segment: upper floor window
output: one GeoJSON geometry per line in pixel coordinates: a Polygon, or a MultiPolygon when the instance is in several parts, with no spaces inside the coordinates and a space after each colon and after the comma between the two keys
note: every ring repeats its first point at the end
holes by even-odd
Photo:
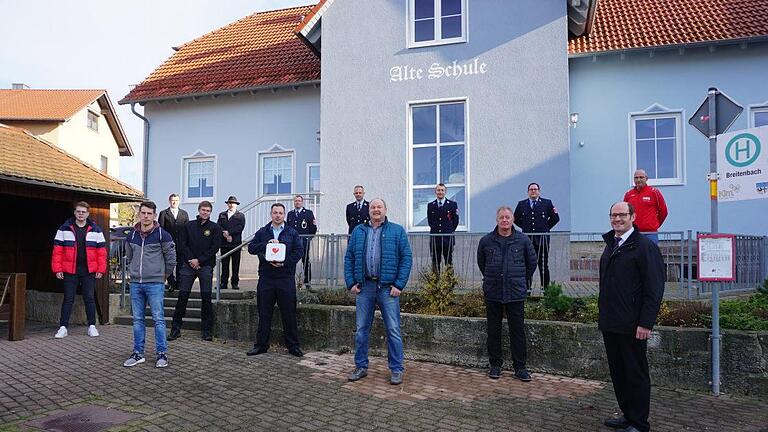
{"type": "Polygon", "coordinates": [[[768,126],[768,106],[760,106],[756,107],[750,107],[751,119],[752,127],[768,126]]]}
{"type": "Polygon", "coordinates": [[[100,170],[104,173],[108,173],[108,159],[106,156],[102,155],[101,157],[100,155],[100,170]]]}
{"type": "Polygon", "coordinates": [[[87,110],[87,127],[92,130],[94,131],[98,131],[98,124],[99,116],[95,113],[89,110],[88,112],[87,110]]]}
{"type": "Polygon", "coordinates": [[[631,156],[633,161],[632,172],[638,169],[646,170],[650,185],[666,185],[683,184],[682,116],[682,112],[666,112],[668,113],[640,114],[631,116],[631,156]]]}
{"type": "Polygon", "coordinates": [[[183,177],[184,184],[183,186],[185,202],[199,202],[205,200],[211,201],[215,199],[215,187],[216,181],[215,177],[216,171],[215,156],[204,155],[199,151],[196,155],[184,158],[183,163],[184,170],[183,177]]]}
{"type": "Polygon", "coordinates": [[[262,177],[261,186],[261,194],[264,195],[268,194],[285,195],[292,193],[293,177],[293,152],[285,152],[283,153],[265,153],[260,156],[262,177]]]}
{"type": "Polygon", "coordinates": [[[463,42],[467,40],[467,0],[408,0],[409,13],[408,26],[408,47],[417,47],[452,43],[463,42]]]}

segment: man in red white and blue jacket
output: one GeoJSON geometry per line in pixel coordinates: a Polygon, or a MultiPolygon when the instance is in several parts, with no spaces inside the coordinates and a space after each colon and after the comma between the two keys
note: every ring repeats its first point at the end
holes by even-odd
{"type": "Polygon", "coordinates": [[[63,338],[67,336],[67,330],[77,288],[81,287],[85,305],[88,324],[88,336],[95,337],[99,335],[95,325],[96,306],[95,301],[95,287],[96,279],[100,279],[107,271],[107,252],[105,239],[102,229],[88,217],[90,208],[88,203],[82,201],[75,204],[74,217],[70,218],[63,224],[59,228],[54,239],[54,244],[51,262],[51,267],[57,278],[64,281],[64,298],[61,309],[60,322],[60,327],[54,338],[63,338]]]}

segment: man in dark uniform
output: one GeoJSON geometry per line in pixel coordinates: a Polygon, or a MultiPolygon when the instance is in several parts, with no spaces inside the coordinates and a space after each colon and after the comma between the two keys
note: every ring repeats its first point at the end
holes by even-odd
{"type": "Polygon", "coordinates": [[[230,265],[230,260],[232,264],[232,269],[231,282],[233,291],[239,289],[239,270],[241,258],[241,253],[242,233],[244,230],[246,221],[245,216],[242,212],[237,211],[237,206],[240,204],[235,196],[230,196],[226,202],[228,210],[222,212],[218,215],[217,224],[222,228],[222,245],[220,251],[222,256],[236,248],[232,254],[221,259],[221,289],[226,289],[228,284],[230,265]]]}
{"type": "Polygon", "coordinates": [[[287,225],[295,229],[302,236],[302,241],[304,249],[304,254],[302,258],[303,264],[304,279],[303,282],[309,288],[311,281],[310,246],[311,238],[307,235],[314,235],[317,231],[316,219],[312,211],[303,207],[303,197],[300,195],[296,195],[293,200],[294,204],[294,209],[287,213],[287,225]]]}
{"type": "MultiPolygon", "coordinates": [[[[187,212],[183,209],[179,208],[180,199],[178,194],[173,193],[168,197],[169,207],[159,213],[158,221],[161,227],[170,234],[174,241],[176,251],[179,251],[179,230],[189,222],[189,217],[187,212]]],[[[178,260],[175,270],[176,275],[170,274],[167,279],[169,292],[178,288],[178,276],[181,269],[184,264],[183,260],[178,260]]]]}
{"type": "Polygon", "coordinates": [[[248,356],[263,354],[268,351],[274,306],[277,302],[282,320],[284,340],[290,354],[297,357],[303,357],[303,353],[299,346],[297,316],[297,297],[295,279],[295,273],[296,265],[304,254],[302,243],[297,231],[285,224],[285,206],[281,203],[276,203],[271,206],[271,222],[257,231],[248,247],[249,254],[259,256],[259,277],[257,289],[257,302],[259,318],[256,342],[253,348],[247,352],[248,356]],[[266,249],[267,245],[281,243],[285,245],[285,257],[283,262],[267,261],[266,249]]]}
{"type": "Polygon", "coordinates": [[[364,200],[365,191],[362,185],[355,185],[353,192],[355,201],[347,205],[346,210],[346,219],[348,226],[348,234],[351,234],[355,227],[361,224],[367,223],[369,220],[369,202],[364,200]]]}
{"type": "Polygon", "coordinates": [[[181,336],[180,331],[186,311],[187,302],[195,279],[199,280],[202,304],[201,311],[201,326],[202,340],[212,341],[211,331],[213,315],[211,298],[213,270],[216,262],[216,254],[222,243],[222,230],[218,225],[210,220],[213,205],[208,201],[202,201],[198,206],[199,214],[196,219],[187,223],[180,231],[180,248],[178,252],[184,264],[179,274],[179,294],[173,317],[172,330],[166,340],[175,340],[181,336]]]}
{"type": "Polygon", "coordinates": [[[455,239],[453,235],[446,234],[453,234],[459,224],[459,213],[457,203],[445,198],[447,190],[445,184],[441,183],[435,187],[436,199],[428,204],[427,211],[428,223],[430,227],[430,247],[430,252],[432,260],[432,268],[434,273],[440,273],[441,258],[447,266],[452,266],[452,256],[455,239]]]}
{"type": "MultiPolygon", "coordinates": [[[[538,266],[542,287],[546,288],[550,283],[550,274],[548,264],[548,256],[550,240],[549,235],[541,235],[548,232],[559,222],[560,218],[551,200],[540,197],[540,187],[536,182],[528,184],[528,198],[518,202],[514,214],[515,223],[531,238],[538,257],[538,266]]],[[[531,282],[529,278],[527,287],[531,288],[531,282]]]]}

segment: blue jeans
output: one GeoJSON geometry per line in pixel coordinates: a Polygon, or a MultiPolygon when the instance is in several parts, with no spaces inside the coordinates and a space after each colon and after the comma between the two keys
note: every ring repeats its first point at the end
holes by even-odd
{"type": "Polygon", "coordinates": [[[145,307],[148,302],[154,323],[154,327],[157,353],[167,353],[166,328],[164,313],[164,283],[137,283],[131,282],[130,287],[130,293],[133,317],[134,351],[143,354],[145,341],[145,307]]]}
{"type": "Polygon", "coordinates": [[[390,370],[394,372],[403,372],[403,345],[400,328],[400,306],[399,297],[391,297],[389,286],[380,286],[377,282],[366,280],[361,286],[361,291],[356,298],[356,318],[355,351],[355,367],[360,368],[368,368],[369,337],[374,315],[376,303],[379,305],[386,330],[387,338],[388,362],[390,370]]]}
{"type": "Polygon", "coordinates": [[[656,232],[650,232],[646,233],[643,233],[647,238],[655,244],[658,245],[659,239],[658,233],[656,232]]]}
{"type": "Polygon", "coordinates": [[[80,285],[82,292],[88,325],[95,325],[96,317],[95,290],[95,278],[94,274],[84,273],[74,274],[64,273],[64,278],[63,282],[64,288],[64,297],[61,308],[60,319],[59,326],[68,327],[77,289],[80,285]]]}

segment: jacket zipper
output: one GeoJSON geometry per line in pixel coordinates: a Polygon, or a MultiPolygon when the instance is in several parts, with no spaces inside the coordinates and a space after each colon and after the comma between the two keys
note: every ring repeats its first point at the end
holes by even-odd
{"type": "Polygon", "coordinates": [[[142,242],[140,257],[140,261],[139,272],[140,276],[139,283],[143,283],[143,262],[144,242],[145,240],[143,236],[140,235],[142,242]]]}

